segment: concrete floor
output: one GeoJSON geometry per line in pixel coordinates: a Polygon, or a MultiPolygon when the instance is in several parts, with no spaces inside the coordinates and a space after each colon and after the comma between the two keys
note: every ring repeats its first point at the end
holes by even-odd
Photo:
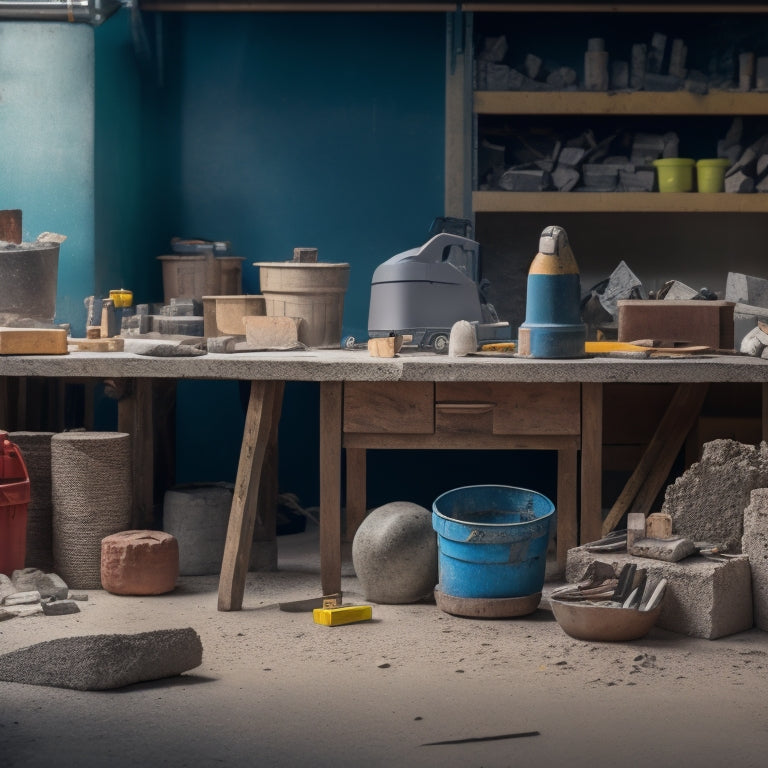
{"type": "MultiPolygon", "coordinates": [[[[625,644],[585,643],[567,637],[544,607],[526,618],[482,621],[445,615],[433,604],[373,606],[373,622],[332,628],[315,625],[310,614],[280,612],[277,602],[317,596],[320,588],[316,530],[279,538],[279,572],[249,575],[243,611],[224,614],[216,610],[217,577],[183,577],[173,594],[155,597],[122,597],[94,590],[78,615],[18,618],[0,623],[0,653],[61,636],[191,626],[201,635],[204,651],[202,666],[181,676],[105,692],[83,692],[0,682],[0,766],[7,768],[167,766],[441,766],[652,766],[765,766],[768,743],[768,634],[755,630],[714,641],[694,639],[655,629],[643,640],[625,644]],[[431,745],[449,739],[462,743],[431,745]]],[[[365,601],[348,562],[342,579],[346,603],[365,601]]]]}

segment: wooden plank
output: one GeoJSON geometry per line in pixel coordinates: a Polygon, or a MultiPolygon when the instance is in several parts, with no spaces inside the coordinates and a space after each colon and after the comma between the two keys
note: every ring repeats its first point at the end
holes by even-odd
{"type": "Polygon", "coordinates": [[[343,425],[345,433],[354,432],[408,434],[431,434],[434,430],[434,386],[432,382],[347,382],[344,392],[343,425]]]}
{"type": "Polygon", "coordinates": [[[366,467],[366,450],[362,448],[346,448],[346,495],[344,541],[352,541],[356,532],[366,515],[367,474],[366,467]]]}
{"type": "Polygon", "coordinates": [[[256,513],[254,498],[258,498],[263,464],[271,432],[277,386],[277,381],[251,381],[251,387],[233,499],[229,520],[218,593],[218,610],[223,611],[241,610],[252,544],[256,513]]]}
{"type": "Polygon", "coordinates": [[[18,209],[0,210],[0,241],[16,244],[22,243],[22,211],[18,209]]]}
{"type": "Polygon", "coordinates": [[[342,407],[343,386],[341,382],[324,382],[320,383],[320,537],[321,585],[323,595],[341,591],[341,491],[342,407]]]}
{"type": "Polygon", "coordinates": [[[633,512],[648,514],[650,507],[666,480],[676,457],[701,410],[709,384],[679,384],[674,396],[643,456],[605,520],[602,527],[602,534],[606,535],[615,527],[625,514],[633,512]]]}
{"type": "Polygon", "coordinates": [[[480,190],[472,192],[472,205],[475,213],[630,213],[756,213],[765,214],[768,209],[768,201],[760,194],[626,192],[596,192],[584,193],[562,192],[514,192],[490,190],[480,190]]]}
{"type": "Polygon", "coordinates": [[[285,386],[284,382],[276,382],[271,428],[264,460],[259,493],[257,501],[254,541],[273,542],[276,538],[278,497],[279,493],[278,475],[279,463],[279,423],[281,416],[284,391],[285,386]]]}
{"type": "Polygon", "coordinates": [[[16,328],[0,327],[0,354],[7,355],[67,354],[67,332],[63,329],[35,328],[16,328]]]}
{"type": "Polygon", "coordinates": [[[564,574],[568,550],[578,545],[577,508],[577,475],[578,455],[576,449],[563,449],[558,451],[557,478],[557,528],[556,532],[557,560],[558,570],[564,574]]]}
{"type": "Polygon", "coordinates": [[[0,429],[7,431],[11,431],[10,429],[9,414],[10,410],[9,395],[9,378],[0,375],[0,429]]]}
{"type": "Polygon", "coordinates": [[[478,1],[474,2],[470,0],[460,3],[463,11],[477,11],[539,13],[654,13],[759,13],[768,11],[768,3],[738,3],[730,4],[719,2],[690,3],[686,2],[577,2],[559,2],[546,0],[524,2],[478,1]]]}
{"type": "Polygon", "coordinates": [[[121,337],[113,337],[109,338],[90,339],[84,338],[69,338],[67,343],[69,347],[77,350],[97,352],[118,352],[124,350],[125,339],[121,337]]]}
{"type": "Polygon", "coordinates": [[[583,383],[581,387],[581,514],[580,543],[586,543],[600,538],[602,522],[602,483],[603,385],[599,383],[583,383]]]}
{"type": "Polygon", "coordinates": [[[132,527],[139,529],[151,527],[154,516],[154,437],[152,379],[137,378],[129,380],[125,396],[118,399],[118,431],[131,434],[132,481],[133,491],[132,527]]]}
{"type": "Polygon", "coordinates": [[[600,92],[572,91],[475,91],[474,96],[474,111],[478,114],[535,115],[675,115],[768,115],[768,99],[761,92],[713,91],[703,96],[681,90],[669,92],[648,91],[626,92],[606,91],[600,92]]]}
{"type": "Polygon", "coordinates": [[[428,435],[391,434],[371,433],[350,433],[344,435],[344,446],[355,448],[364,447],[372,449],[384,449],[477,450],[557,450],[570,447],[579,448],[581,442],[578,435],[508,435],[474,434],[469,436],[465,433],[453,434],[447,433],[428,435]]]}

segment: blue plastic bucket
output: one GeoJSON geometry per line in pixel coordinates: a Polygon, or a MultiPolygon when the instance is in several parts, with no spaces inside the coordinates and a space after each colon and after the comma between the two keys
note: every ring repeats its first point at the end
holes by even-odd
{"type": "Polygon", "coordinates": [[[479,485],[461,487],[442,494],[432,504],[432,523],[438,538],[438,565],[440,589],[446,595],[470,598],[507,598],[528,596],[542,591],[545,576],[546,556],[551,526],[556,517],[555,505],[544,494],[521,488],[499,485],[479,485]]]}

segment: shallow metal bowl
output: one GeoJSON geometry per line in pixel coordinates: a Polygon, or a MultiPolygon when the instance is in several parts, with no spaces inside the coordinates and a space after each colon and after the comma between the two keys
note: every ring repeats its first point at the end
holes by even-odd
{"type": "Polygon", "coordinates": [[[550,602],[555,617],[562,629],[570,636],[581,640],[618,642],[638,639],[646,635],[655,624],[661,610],[661,603],[649,611],[641,611],[637,609],[596,605],[581,602],[561,601],[553,598],[550,602]]]}

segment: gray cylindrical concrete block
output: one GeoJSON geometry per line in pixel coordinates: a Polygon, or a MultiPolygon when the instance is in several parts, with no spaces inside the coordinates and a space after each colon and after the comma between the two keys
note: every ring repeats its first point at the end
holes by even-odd
{"type": "Polygon", "coordinates": [[[431,524],[431,511],[412,502],[396,501],[384,505],[372,511],[364,520],[355,535],[352,548],[353,564],[367,599],[377,603],[390,604],[417,602],[431,595],[438,580],[437,549],[437,538],[431,524]]]}
{"type": "Polygon", "coordinates": [[[219,484],[182,486],[166,491],[164,499],[163,518],[163,530],[177,538],[179,550],[179,575],[201,575],[216,574],[220,572],[233,496],[233,489],[231,484],[219,484]]]}
{"type": "Polygon", "coordinates": [[[115,432],[71,432],[54,435],[51,440],[51,486],[53,513],[53,550],[55,570],[72,589],[99,589],[101,585],[101,540],[105,537],[129,528],[133,503],[130,442],[130,434],[115,432]]]}

